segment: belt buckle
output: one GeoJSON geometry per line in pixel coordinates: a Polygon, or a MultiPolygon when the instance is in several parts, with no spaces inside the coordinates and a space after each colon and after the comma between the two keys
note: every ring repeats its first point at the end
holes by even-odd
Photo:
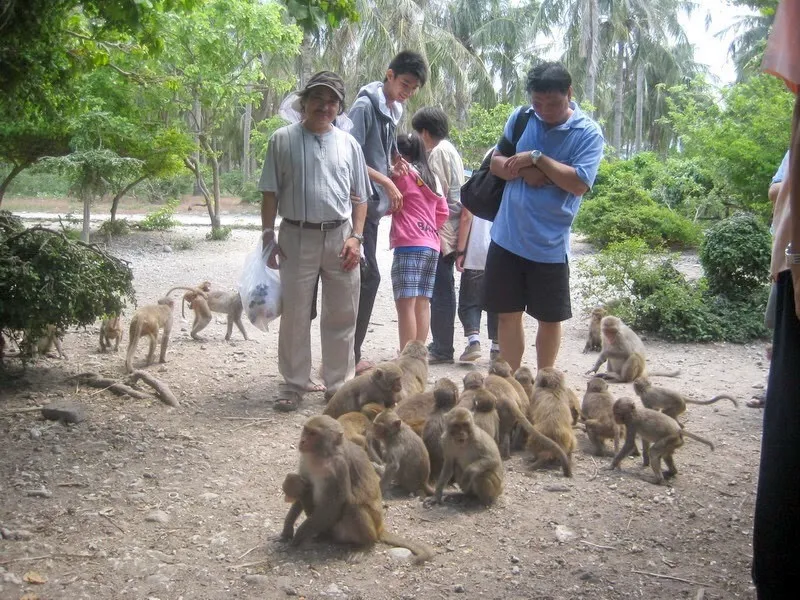
{"type": "Polygon", "coordinates": [[[327,231],[335,229],[338,225],[339,224],[335,221],[324,221],[320,223],[320,230],[323,231],[327,231]]]}

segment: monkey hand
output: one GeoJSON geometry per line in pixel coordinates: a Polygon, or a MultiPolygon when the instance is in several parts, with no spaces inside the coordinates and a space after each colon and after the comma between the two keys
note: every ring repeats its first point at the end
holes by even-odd
{"type": "Polygon", "coordinates": [[[595,368],[593,368],[589,370],[584,374],[587,375],[591,375],[596,373],[597,371],[597,369],[595,368]]]}
{"type": "Polygon", "coordinates": [[[361,242],[354,237],[349,237],[345,242],[339,256],[342,260],[342,268],[346,271],[351,271],[359,265],[361,258],[361,242]]]}

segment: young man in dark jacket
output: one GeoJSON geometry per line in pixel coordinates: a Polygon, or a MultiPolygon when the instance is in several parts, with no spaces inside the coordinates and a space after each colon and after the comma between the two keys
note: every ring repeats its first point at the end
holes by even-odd
{"type": "Polygon", "coordinates": [[[361,145],[367,165],[372,190],[364,230],[363,251],[366,264],[362,268],[360,297],[355,337],[356,374],[373,366],[370,362],[362,359],[361,349],[367,330],[380,282],[380,275],[376,258],[377,237],[379,220],[390,211],[398,210],[402,204],[402,195],[391,180],[392,169],[406,170],[407,166],[396,151],[396,129],[403,113],[403,104],[425,84],[428,76],[428,67],[423,57],[416,52],[402,51],[393,58],[388,67],[384,80],[370,83],[361,89],[348,114],[354,125],[350,132],[361,145]]]}

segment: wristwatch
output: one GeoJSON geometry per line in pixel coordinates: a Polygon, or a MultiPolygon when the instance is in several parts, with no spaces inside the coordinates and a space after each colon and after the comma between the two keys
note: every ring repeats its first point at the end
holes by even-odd
{"type": "Polygon", "coordinates": [[[800,264],[800,253],[795,253],[794,254],[791,241],[786,247],[785,251],[786,265],[796,265],[800,264]]]}
{"type": "Polygon", "coordinates": [[[539,150],[532,150],[530,153],[533,165],[536,165],[539,159],[542,155],[542,152],[539,150]]]}
{"type": "Polygon", "coordinates": [[[349,237],[357,239],[363,246],[364,238],[363,234],[359,233],[352,233],[349,237]]]}

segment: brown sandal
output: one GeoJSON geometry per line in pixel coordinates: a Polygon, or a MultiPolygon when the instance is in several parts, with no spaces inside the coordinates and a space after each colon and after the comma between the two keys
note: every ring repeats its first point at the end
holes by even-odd
{"type": "Polygon", "coordinates": [[[274,410],[280,412],[290,412],[297,411],[302,400],[302,396],[297,392],[288,391],[290,392],[285,392],[274,402],[274,410]]]}

